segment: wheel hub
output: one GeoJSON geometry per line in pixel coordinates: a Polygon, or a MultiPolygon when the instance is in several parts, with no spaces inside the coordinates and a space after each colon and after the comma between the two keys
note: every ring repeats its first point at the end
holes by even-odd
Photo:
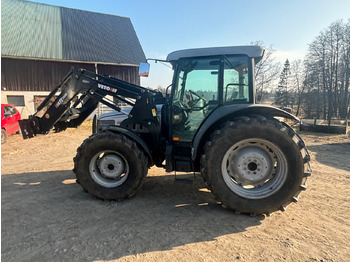
{"type": "Polygon", "coordinates": [[[125,158],[120,154],[115,151],[107,150],[105,151],[101,151],[95,154],[95,156],[90,160],[89,167],[90,174],[92,179],[99,185],[107,188],[111,188],[119,186],[123,184],[127,180],[129,173],[129,165],[125,158]]]}
{"type": "Polygon", "coordinates": [[[271,163],[271,159],[268,154],[259,148],[253,147],[249,147],[242,150],[238,154],[233,157],[231,163],[232,175],[236,180],[243,184],[257,184],[266,180],[269,176],[271,169],[272,164],[271,163]]]}
{"type": "Polygon", "coordinates": [[[102,175],[109,178],[118,178],[123,174],[125,169],[125,165],[123,159],[117,155],[108,154],[108,155],[102,157],[98,162],[98,166],[102,175]]]}
{"type": "Polygon", "coordinates": [[[228,149],[223,158],[221,168],[223,178],[228,187],[235,193],[243,197],[250,199],[261,199],[269,196],[276,192],[281,188],[285,181],[287,176],[287,161],[284,155],[278,147],[272,143],[264,139],[252,138],[237,142],[228,149]]]}

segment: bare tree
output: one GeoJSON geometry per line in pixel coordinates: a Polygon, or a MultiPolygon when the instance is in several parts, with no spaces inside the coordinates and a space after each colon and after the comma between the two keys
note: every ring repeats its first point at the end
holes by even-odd
{"type": "Polygon", "coordinates": [[[261,61],[256,65],[255,70],[255,79],[256,91],[257,97],[256,102],[262,102],[264,92],[271,90],[274,86],[275,81],[278,79],[279,74],[281,70],[281,66],[276,60],[274,56],[273,56],[275,51],[272,46],[272,45],[266,48],[263,41],[256,41],[249,44],[255,45],[259,45],[265,48],[265,52],[263,57],[261,61]]]}
{"type": "Polygon", "coordinates": [[[341,86],[340,90],[341,96],[341,100],[340,115],[344,118],[348,117],[348,113],[350,102],[350,94],[349,90],[350,80],[350,18],[344,26],[344,36],[343,41],[344,43],[342,47],[341,53],[343,54],[341,60],[340,80],[341,86]]]}
{"type": "Polygon", "coordinates": [[[296,97],[297,108],[296,115],[297,117],[300,113],[300,109],[302,104],[302,99],[304,94],[305,88],[306,87],[304,83],[306,77],[306,73],[302,62],[299,58],[298,60],[292,62],[290,67],[291,75],[291,81],[290,85],[292,90],[296,97]]]}
{"type": "Polygon", "coordinates": [[[345,23],[341,20],[340,20],[333,23],[326,29],[321,32],[309,46],[308,53],[306,57],[305,64],[307,68],[308,78],[309,92],[313,92],[317,89],[318,102],[321,98],[323,102],[321,107],[316,107],[323,112],[324,119],[328,119],[329,125],[332,117],[345,118],[347,113],[347,109],[349,106],[349,80],[350,74],[349,70],[350,56],[350,22],[345,23]]]}

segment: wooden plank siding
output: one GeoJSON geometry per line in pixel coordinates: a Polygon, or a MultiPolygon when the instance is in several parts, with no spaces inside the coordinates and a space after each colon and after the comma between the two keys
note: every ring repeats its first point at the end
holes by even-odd
{"type": "MultiPolygon", "coordinates": [[[[58,84],[69,71],[72,66],[89,70],[95,72],[95,64],[91,63],[58,62],[52,61],[30,60],[23,59],[1,58],[1,91],[50,91],[58,84]]],[[[110,75],[119,79],[136,84],[140,83],[137,66],[128,66],[106,65],[97,65],[98,73],[103,74],[110,75]]]]}

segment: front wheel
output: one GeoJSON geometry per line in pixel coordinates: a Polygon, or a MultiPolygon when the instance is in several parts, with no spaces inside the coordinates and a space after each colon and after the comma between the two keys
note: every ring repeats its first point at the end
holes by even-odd
{"type": "Polygon", "coordinates": [[[2,129],[1,132],[1,144],[3,144],[7,142],[7,136],[8,138],[7,133],[5,129],[2,129]]]}
{"type": "Polygon", "coordinates": [[[231,122],[227,122],[219,129],[214,132],[211,138],[207,143],[201,161],[203,175],[208,184],[208,186],[215,198],[225,206],[238,212],[254,214],[268,214],[277,210],[284,210],[289,203],[297,201],[300,191],[306,188],[306,177],[310,174],[309,170],[304,171],[304,164],[309,162],[309,156],[302,140],[290,127],[276,120],[269,120],[262,117],[252,118],[247,117],[231,122]]]}
{"type": "Polygon", "coordinates": [[[76,174],[77,180],[84,190],[101,199],[115,200],[119,201],[133,196],[140,189],[147,174],[147,158],[142,151],[134,141],[122,134],[116,134],[108,131],[96,133],[89,137],[77,150],[77,154],[74,160],[74,173],[76,174]]]}

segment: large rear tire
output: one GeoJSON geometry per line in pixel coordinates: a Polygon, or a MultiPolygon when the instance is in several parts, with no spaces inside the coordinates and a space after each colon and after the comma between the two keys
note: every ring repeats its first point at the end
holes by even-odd
{"type": "Polygon", "coordinates": [[[115,200],[119,201],[134,196],[141,187],[148,171],[147,164],[147,158],[142,151],[134,141],[122,134],[107,132],[96,133],[89,137],[77,150],[77,154],[74,160],[74,172],[76,175],[78,183],[82,186],[84,190],[97,197],[102,199],[115,200]]]}
{"type": "Polygon", "coordinates": [[[206,144],[204,152],[201,159],[202,173],[209,189],[217,200],[221,202],[223,206],[240,213],[261,214],[269,214],[277,210],[284,210],[289,203],[296,202],[301,191],[306,189],[306,178],[310,175],[309,162],[310,158],[302,140],[290,127],[276,120],[262,117],[244,117],[238,120],[226,123],[213,133],[210,139],[206,144]]]}

